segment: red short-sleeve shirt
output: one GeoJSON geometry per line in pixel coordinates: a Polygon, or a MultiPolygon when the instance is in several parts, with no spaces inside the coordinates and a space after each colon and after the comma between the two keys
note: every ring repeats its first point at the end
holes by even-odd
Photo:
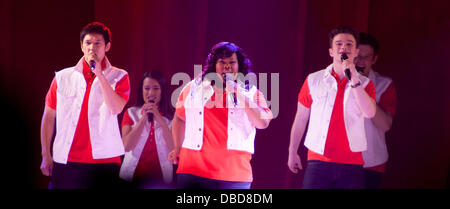
{"type": "MultiPolygon", "coordinates": [[[[204,107],[204,122],[203,145],[201,150],[193,150],[185,148],[181,149],[177,173],[186,173],[198,176],[217,180],[230,181],[250,182],[253,180],[252,175],[252,169],[250,163],[252,156],[249,152],[227,149],[228,109],[224,103],[221,109],[214,104],[212,108],[204,107]]],[[[190,91],[190,87],[188,85],[181,93],[177,102],[176,115],[185,119],[184,96],[190,91]]],[[[258,105],[269,111],[263,94],[259,90],[254,99],[258,105]]],[[[213,103],[217,98],[215,93],[210,99],[213,103]]],[[[221,100],[226,101],[226,93],[221,100]]]]}
{"type": "MultiPolygon", "coordinates": [[[[352,152],[350,149],[344,121],[344,110],[343,105],[345,88],[348,81],[346,78],[340,80],[337,74],[333,70],[331,74],[336,80],[338,84],[338,89],[329,125],[325,147],[324,155],[321,155],[310,150],[308,152],[308,160],[318,160],[328,162],[351,164],[364,164],[363,158],[361,152],[352,152]]],[[[310,108],[313,101],[308,86],[308,79],[306,79],[298,96],[298,100],[304,107],[310,108]]],[[[365,90],[372,99],[376,100],[376,93],[375,86],[371,80],[365,88],[365,90]]]]}

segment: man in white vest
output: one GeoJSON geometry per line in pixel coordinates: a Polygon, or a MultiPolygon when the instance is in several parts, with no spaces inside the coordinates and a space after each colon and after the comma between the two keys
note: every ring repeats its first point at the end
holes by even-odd
{"type": "Polygon", "coordinates": [[[388,159],[388,153],[385,138],[385,134],[391,127],[396,108],[397,99],[395,87],[391,78],[387,77],[381,75],[372,68],[378,59],[379,45],[377,40],[369,34],[365,33],[360,33],[360,38],[359,53],[355,60],[356,67],[360,72],[363,75],[367,77],[374,83],[376,90],[376,96],[377,110],[375,116],[371,119],[365,119],[365,124],[367,144],[367,150],[363,152],[365,179],[365,187],[369,189],[374,189],[378,188],[381,182],[382,175],[386,169],[386,163],[388,159]]]}
{"type": "Polygon", "coordinates": [[[124,154],[124,149],[116,116],[121,113],[129,97],[130,86],[127,72],[112,66],[105,55],[110,50],[111,44],[111,32],[103,23],[93,22],[85,26],[80,33],[80,41],[81,49],[84,55],[75,66],[61,70],[56,73],[46,97],[46,102],[41,125],[41,134],[42,162],[40,168],[44,176],[52,176],[49,187],[58,189],[65,188],[88,188],[111,187],[115,184],[119,171],[121,160],[120,156],[124,154]],[[50,149],[55,126],[56,122],[56,135],[54,139],[52,153],[50,149]]]}
{"type": "Polygon", "coordinates": [[[375,89],[373,83],[366,77],[357,72],[353,59],[358,55],[359,34],[355,29],[345,26],[341,26],[332,30],[329,35],[329,54],[333,62],[325,69],[309,74],[302,87],[299,94],[297,111],[291,132],[288,161],[288,166],[292,172],[297,173],[302,166],[298,151],[299,146],[309,119],[309,124],[304,143],[308,150],[308,163],[305,172],[302,187],[308,189],[357,189],[364,188],[364,176],[362,152],[367,149],[367,143],[364,125],[365,118],[373,118],[376,112],[375,89]]]}

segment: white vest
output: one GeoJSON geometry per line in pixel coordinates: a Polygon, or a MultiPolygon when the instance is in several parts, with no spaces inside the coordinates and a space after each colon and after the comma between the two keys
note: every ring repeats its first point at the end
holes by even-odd
{"type": "MultiPolygon", "coordinates": [[[[385,139],[385,133],[377,128],[371,119],[365,118],[365,127],[367,139],[367,150],[362,153],[364,161],[365,162],[364,167],[371,167],[383,164],[383,163],[387,162],[388,158],[388,153],[386,144],[385,139]]],[[[375,71],[371,70],[368,76],[370,80],[374,83],[376,90],[376,94],[377,104],[378,104],[381,96],[386,90],[392,82],[392,79],[381,75],[375,71]]]]}
{"type": "MultiPolygon", "coordinates": [[[[205,79],[203,82],[200,76],[189,83],[190,87],[189,93],[184,100],[184,104],[186,116],[186,122],[185,139],[182,145],[182,147],[194,150],[201,150],[203,143],[204,119],[204,111],[205,105],[215,92],[209,80],[205,79]]],[[[244,109],[239,102],[235,107],[233,98],[229,93],[226,96],[228,111],[228,131],[227,148],[230,150],[236,150],[245,151],[254,154],[254,142],[256,131],[255,127],[251,123],[244,109]]],[[[241,83],[238,87],[238,91],[253,102],[257,90],[254,86],[246,91],[241,83]]]]}
{"type": "MultiPolygon", "coordinates": [[[[120,177],[128,181],[133,181],[134,173],[147,140],[150,133],[150,126],[145,126],[144,130],[139,137],[138,142],[134,148],[126,153],[120,170],[120,177]]],[[[155,123],[155,139],[158,156],[162,172],[164,183],[171,183],[173,178],[173,167],[172,163],[168,159],[169,151],[170,151],[166,143],[166,141],[163,135],[163,130],[161,126],[157,123],[155,123]]],[[[128,109],[128,113],[130,117],[134,123],[132,126],[134,128],[142,117],[141,111],[142,107],[132,107],[128,109]]],[[[171,124],[171,121],[165,117],[163,118],[170,128],[171,124]]]]}
{"type": "MultiPolygon", "coordinates": [[[[326,69],[318,71],[309,75],[308,78],[308,85],[312,99],[311,111],[308,129],[305,140],[305,146],[309,149],[323,156],[331,117],[337,93],[337,83],[335,78],[331,74],[333,67],[332,63],[326,69]]],[[[352,152],[361,152],[367,149],[366,138],[364,128],[364,117],[357,103],[353,93],[351,91],[350,82],[348,82],[344,93],[344,117],[345,127],[348,138],[350,148],[352,152]]],[[[370,80],[366,77],[358,73],[357,75],[360,80],[363,88],[364,88],[369,84],[370,80]]]]}
{"type": "MultiPolygon", "coordinates": [[[[53,146],[53,158],[55,162],[66,164],[68,159],[69,152],[74,138],[74,134],[77,126],[86,89],[87,84],[83,74],[83,57],[76,66],[57,71],[55,77],[57,84],[56,130],[56,135],[53,146]]],[[[120,133],[117,119],[117,115],[111,113],[105,102],[100,87],[100,83],[96,77],[92,84],[88,104],[88,120],[93,159],[100,159],[116,157],[124,154],[124,148],[120,133]]],[[[115,85],[127,74],[127,72],[112,66],[106,57],[106,68],[103,72],[107,81],[110,83],[112,88],[115,89],[115,85]]]]}

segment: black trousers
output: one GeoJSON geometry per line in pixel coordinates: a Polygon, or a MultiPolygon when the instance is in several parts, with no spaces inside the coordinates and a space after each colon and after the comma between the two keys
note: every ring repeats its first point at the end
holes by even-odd
{"type": "Polygon", "coordinates": [[[366,189],[378,189],[381,183],[382,178],[383,174],[383,173],[366,169],[364,170],[365,176],[365,185],[366,189]]]}
{"type": "Polygon", "coordinates": [[[97,164],[91,163],[75,163],[69,162],[66,164],[62,164],[54,162],[54,166],[53,168],[52,175],[49,187],[51,189],[94,189],[113,188],[117,188],[119,184],[119,174],[120,166],[115,163],[101,163],[97,164]]]}
{"type": "Polygon", "coordinates": [[[312,160],[308,161],[304,176],[302,188],[307,189],[364,189],[364,170],[362,165],[358,165],[335,163],[312,160]]]}

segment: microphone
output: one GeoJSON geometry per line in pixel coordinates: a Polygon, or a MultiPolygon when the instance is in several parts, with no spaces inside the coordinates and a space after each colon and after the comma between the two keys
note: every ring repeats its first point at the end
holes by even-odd
{"type": "MultiPolygon", "coordinates": [[[[234,82],[232,76],[229,74],[225,74],[225,80],[227,83],[230,82],[234,82]]],[[[234,106],[237,106],[237,99],[235,91],[234,93],[234,88],[232,94],[233,98],[234,106]]]]}
{"type": "MultiPolygon", "coordinates": [[[[148,122],[152,122],[153,120],[153,114],[152,113],[148,113],[148,122]]],[[[149,103],[155,103],[155,101],[153,100],[149,100],[149,103]]]]}
{"type": "MultiPolygon", "coordinates": [[[[352,78],[352,73],[351,75],[350,70],[351,69],[347,68],[344,70],[345,76],[346,78],[347,76],[347,80],[353,79],[352,78]]],[[[348,57],[346,53],[342,53],[341,56],[341,61],[343,62],[344,60],[348,59],[348,57]]]]}
{"type": "Polygon", "coordinates": [[[95,67],[95,62],[96,61],[92,60],[90,62],[91,68],[90,66],[91,71],[94,71],[95,67]]]}
{"type": "MultiPolygon", "coordinates": [[[[349,67],[348,69],[347,67],[344,71],[345,75],[347,79],[347,80],[351,80],[351,75],[349,67]]],[[[341,54],[341,61],[347,60],[348,58],[347,54],[346,53],[342,53],[344,54],[341,54]]]]}
{"type": "Polygon", "coordinates": [[[344,72],[345,72],[345,75],[348,81],[352,80],[351,79],[351,75],[350,70],[349,68],[346,68],[344,72]]]}
{"type": "MultiPolygon", "coordinates": [[[[347,80],[353,79],[352,78],[352,73],[351,75],[350,70],[351,69],[347,68],[344,70],[345,76],[346,78],[347,76],[347,80]]],[[[342,53],[341,56],[341,61],[343,61],[347,59],[348,59],[348,57],[346,53],[342,53]]]]}

